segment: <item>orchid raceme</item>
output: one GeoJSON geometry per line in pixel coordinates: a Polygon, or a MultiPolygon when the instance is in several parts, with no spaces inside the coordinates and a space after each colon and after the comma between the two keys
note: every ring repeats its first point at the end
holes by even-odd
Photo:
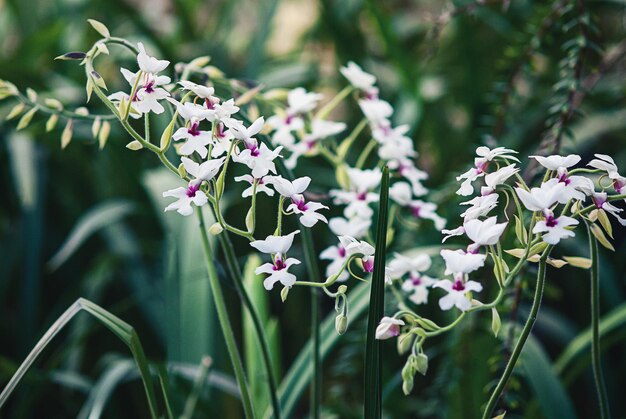
{"type": "MultiPolygon", "coordinates": [[[[360,281],[382,285],[384,275],[386,304],[374,297],[372,307],[379,309],[369,326],[369,338],[382,340],[398,338],[398,347],[409,354],[401,376],[405,393],[411,390],[415,372],[426,373],[429,339],[455,329],[465,318],[489,310],[495,335],[501,326],[498,312],[526,303],[527,274],[537,272],[537,289],[532,305],[535,309],[518,341],[520,353],[534,321],[543,290],[547,266],[597,267],[597,258],[587,263],[587,255],[556,257],[551,253],[566,240],[584,234],[587,226],[591,242],[612,250],[613,226],[626,226],[624,208],[626,181],[612,157],[599,153],[589,161],[577,154],[523,155],[496,140],[490,137],[454,175],[435,173],[432,178],[422,167],[433,167],[427,144],[414,141],[423,134],[418,122],[406,118],[407,110],[381,97],[391,82],[377,65],[369,66],[378,78],[353,62],[334,70],[341,85],[333,95],[333,84],[266,90],[263,85],[229,79],[205,58],[169,66],[170,62],[150,55],[144,45],[113,37],[96,24],[103,37],[87,53],[79,54],[88,82],[87,91],[103,102],[110,114],[106,119],[118,121],[131,138],[127,152],[151,151],[179,184],[170,190],[157,182],[167,217],[190,216],[195,212],[212,297],[233,367],[238,394],[250,417],[252,405],[246,381],[265,382],[242,369],[234,334],[221,292],[221,275],[232,281],[245,310],[245,337],[250,340],[249,325],[263,352],[263,379],[268,381],[269,394],[258,398],[279,417],[283,400],[279,402],[265,326],[254,308],[247,281],[244,288],[238,260],[250,259],[246,274],[269,292],[278,290],[285,305],[290,295],[307,286],[314,295],[312,358],[320,358],[317,309],[329,307],[317,303],[318,294],[335,302],[337,333],[346,333],[351,306],[363,311],[366,304],[354,303],[350,294],[360,281]],[[102,74],[117,74],[126,88],[108,95],[93,62],[111,43],[133,51],[132,68],[102,74]],[[346,118],[350,102],[360,121],[346,118]],[[450,182],[429,189],[434,181],[443,177],[450,182]],[[162,128],[160,141],[150,134],[162,128]],[[383,306],[391,312],[379,319],[383,306]],[[434,234],[422,234],[423,229],[435,229],[434,234]],[[204,224],[208,214],[214,224],[204,224]]],[[[89,114],[75,114],[59,106],[44,108],[58,118],[68,117],[68,127],[90,119],[89,114]]],[[[0,94],[9,95],[5,82],[0,83],[0,94]]],[[[561,246],[557,252],[572,250],[561,246]]]]}

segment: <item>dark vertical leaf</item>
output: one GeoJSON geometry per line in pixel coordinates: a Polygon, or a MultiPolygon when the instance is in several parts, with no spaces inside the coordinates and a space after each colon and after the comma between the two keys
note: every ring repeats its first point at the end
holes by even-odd
{"type": "Polygon", "coordinates": [[[364,418],[380,418],[382,414],[382,395],[381,372],[380,341],[375,339],[375,331],[378,324],[383,315],[384,307],[384,289],[385,261],[388,206],[389,172],[387,167],[384,168],[381,186],[379,210],[377,225],[377,234],[376,238],[374,271],[371,283],[370,301],[368,317],[365,370],[364,407],[364,418]]]}

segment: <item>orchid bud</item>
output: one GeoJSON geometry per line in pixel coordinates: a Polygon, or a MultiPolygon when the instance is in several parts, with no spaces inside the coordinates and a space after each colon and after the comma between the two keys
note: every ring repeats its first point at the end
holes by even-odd
{"type": "Polygon", "coordinates": [[[187,176],[187,172],[183,164],[182,163],[178,166],[177,171],[178,169],[178,173],[181,178],[185,178],[187,176]]]}
{"type": "Polygon", "coordinates": [[[253,232],[255,227],[254,216],[253,208],[251,207],[248,211],[246,216],[245,219],[245,224],[248,232],[253,232]]]}
{"type": "Polygon", "coordinates": [[[348,288],[347,287],[346,285],[340,285],[338,288],[338,294],[344,294],[346,293],[348,288]]]}
{"type": "Polygon", "coordinates": [[[282,302],[285,302],[288,296],[288,295],[290,288],[291,287],[283,287],[280,294],[282,302]]]}
{"type": "Polygon", "coordinates": [[[416,368],[414,355],[411,355],[407,360],[402,370],[401,375],[403,382],[402,388],[405,395],[408,395],[412,391],[413,387],[415,371],[416,368]]]}
{"type": "Polygon", "coordinates": [[[374,258],[370,257],[364,257],[363,259],[362,257],[363,270],[369,273],[373,272],[374,268],[374,258]]]}
{"type": "Polygon", "coordinates": [[[397,348],[398,354],[402,355],[403,354],[407,352],[411,347],[413,343],[414,339],[414,335],[410,333],[405,333],[401,335],[400,335],[397,341],[397,348]]]}
{"type": "Polygon", "coordinates": [[[390,339],[388,338],[396,337],[400,335],[400,326],[405,325],[404,321],[390,317],[383,317],[380,322],[377,328],[375,333],[376,339],[383,340],[390,339]]]}
{"type": "Polygon", "coordinates": [[[209,227],[208,232],[212,235],[216,236],[222,233],[223,232],[223,228],[218,222],[215,223],[209,227]]]}
{"type": "Polygon", "coordinates": [[[415,361],[415,367],[417,371],[423,375],[426,375],[428,368],[428,358],[424,353],[420,353],[416,356],[415,361]]]}
{"type": "Polygon", "coordinates": [[[336,317],[335,322],[335,326],[337,333],[341,335],[345,333],[347,329],[348,323],[348,318],[342,313],[336,317]]]}

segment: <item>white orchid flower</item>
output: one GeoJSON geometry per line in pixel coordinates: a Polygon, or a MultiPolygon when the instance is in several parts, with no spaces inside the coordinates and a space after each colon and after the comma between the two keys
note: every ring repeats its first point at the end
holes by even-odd
{"type": "Polygon", "coordinates": [[[433,203],[426,202],[419,200],[413,200],[409,205],[411,212],[413,216],[419,219],[427,219],[432,220],[434,224],[436,229],[440,231],[446,226],[447,220],[436,213],[437,205],[433,203]]]}
{"type": "Polygon", "coordinates": [[[467,296],[467,292],[478,292],[482,291],[482,285],[475,281],[470,280],[466,282],[459,278],[457,278],[453,282],[447,279],[438,281],[433,285],[433,288],[440,288],[446,291],[448,294],[439,300],[439,305],[442,310],[446,311],[455,306],[462,311],[467,311],[471,306],[471,301],[467,296]]]}
{"type": "Polygon", "coordinates": [[[575,233],[567,228],[568,227],[575,226],[579,224],[578,220],[565,216],[555,217],[553,212],[546,208],[543,212],[545,219],[537,221],[532,231],[533,234],[547,233],[542,236],[543,241],[549,244],[555,245],[559,243],[561,239],[575,236],[575,233]]]}
{"type": "Polygon", "coordinates": [[[265,179],[267,184],[272,185],[277,192],[284,197],[289,198],[293,197],[295,195],[302,194],[308,187],[311,181],[311,178],[307,176],[301,177],[292,181],[285,179],[281,175],[277,176],[267,176],[265,179]]]}
{"type": "Polygon", "coordinates": [[[267,254],[278,255],[283,258],[292,246],[295,235],[300,233],[297,230],[284,236],[279,236],[271,235],[262,240],[251,241],[250,245],[261,252],[267,254]]]}
{"type": "MultiPolygon", "coordinates": [[[[170,96],[169,92],[159,86],[166,84],[170,82],[170,78],[166,76],[158,76],[152,73],[143,73],[137,89],[131,101],[131,105],[134,110],[141,114],[152,112],[156,114],[160,114],[164,112],[164,107],[158,102],[170,96]]],[[[131,87],[135,85],[140,72],[134,73],[122,67],[120,71],[131,87]]]]}
{"type": "Polygon", "coordinates": [[[474,191],[473,182],[479,178],[485,176],[487,168],[490,162],[496,158],[508,159],[518,162],[520,161],[513,155],[516,151],[502,147],[497,147],[492,150],[484,146],[476,148],[476,153],[478,157],[474,159],[474,167],[470,169],[456,178],[459,181],[464,180],[456,193],[462,196],[470,196],[474,191]]]}
{"type": "Polygon", "coordinates": [[[208,181],[215,177],[218,172],[224,163],[225,158],[213,159],[201,163],[197,163],[190,159],[182,156],[181,160],[184,167],[188,174],[192,175],[197,183],[201,183],[203,181],[208,181]]]}
{"type": "Polygon", "coordinates": [[[593,193],[592,199],[596,207],[596,208],[604,210],[616,218],[619,223],[623,226],[626,226],[626,220],[620,217],[619,212],[620,214],[623,210],[617,207],[610,203],[607,199],[607,194],[604,192],[600,193],[593,193]]]}
{"type": "Polygon", "coordinates": [[[490,173],[485,176],[485,184],[487,185],[481,188],[481,195],[488,195],[494,192],[497,186],[505,183],[510,177],[519,172],[519,168],[516,167],[514,163],[503,167],[494,172],[490,173]]]}
{"type": "Polygon", "coordinates": [[[316,212],[322,209],[328,209],[328,207],[320,203],[309,201],[308,203],[301,194],[295,194],[290,197],[292,202],[287,208],[288,213],[290,211],[299,215],[299,221],[306,227],[312,227],[319,221],[327,223],[326,217],[316,212]]]}
{"type": "Polygon", "coordinates": [[[237,154],[233,154],[233,161],[247,165],[252,171],[252,175],[256,178],[260,178],[265,176],[269,173],[276,173],[275,163],[272,161],[279,156],[283,147],[280,146],[273,150],[271,150],[263,143],[259,146],[256,139],[251,139],[245,142],[245,149],[237,154]]]}
{"type": "Polygon", "coordinates": [[[330,246],[320,253],[320,259],[329,260],[330,262],[325,271],[327,277],[334,275],[341,271],[337,279],[339,281],[344,281],[348,279],[349,275],[347,270],[340,271],[342,270],[344,263],[349,259],[347,253],[344,247],[340,243],[337,245],[330,246]]]}
{"type": "Polygon", "coordinates": [[[414,257],[403,255],[395,252],[394,257],[389,263],[389,268],[391,268],[390,278],[395,279],[399,279],[408,273],[416,275],[429,269],[431,265],[431,258],[425,254],[420,254],[414,257]]]}
{"type": "Polygon", "coordinates": [[[262,192],[270,196],[274,196],[274,190],[268,187],[267,184],[266,177],[255,179],[252,175],[246,174],[247,175],[238,176],[233,179],[237,182],[246,182],[251,185],[242,192],[242,198],[244,198],[252,196],[254,192],[254,183],[256,179],[256,193],[260,193],[262,192]]]}
{"type": "Polygon", "coordinates": [[[486,255],[477,253],[469,253],[462,250],[457,250],[443,249],[440,253],[445,262],[446,266],[445,274],[468,274],[484,266],[486,255]]]}
{"type": "Polygon", "coordinates": [[[342,247],[345,249],[348,256],[360,255],[362,260],[364,270],[367,272],[373,272],[374,260],[373,256],[375,252],[374,247],[370,244],[364,241],[360,241],[350,236],[344,235],[339,237],[339,239],[342,247]]]}
{"type": "Polygon", "coordinates": [[[498,194],[491,194],[480,196],[475,197],[469,201],[463,202],[459,205],[468,205],[471,206],[460,215],[467,221],[478,218],[487,215],[491,210],[497,206],[499,198],[498,194]]]}
{"type": "Polygon", "coordinates": [[[380,340],[384,340],[399,336],[400,334],[400,327],[406,324],[403,320],[385,316],[380,320],[379,324],[376,329],[375,334],[376,339],[380,340]]]}
{"type": "Polygon", "coordinates": [[[163,192],[162,197],[173,197],[178,200],[168,205],[165,209],[166,212],[175,210],[180,214],[186,216],[190,215],[194,212],[191,203],[198,207],[205,205],[208,201],[206,194],[200,190],[200,183],[191,181],[187,188],[183,187],[179,187],[174,189],[163,192]]]}
{"type": "Polygon", "coordinates": [[[209,99],[210,102],[214,97],[215,90],[213,87],[201,85],[195,83],[187,80],[183,80],[178,82],[179,85],[181,85],[183,90],[188,90],[194,93],[198,97],[204,99],[209,99]]]}
{"type": "Polygon", "coordinates": [[[296,276],[288,271],[291,266],[300,264],[301,263],[298,259],[292,258],[287,258],[284,262],[281,258],[276,257],[273,263],[266,263],[256,268],[255,272],[257,275],[264,274],[269,274],[263,282],[264,288],[267,290],[271,290],[276,282],[280,282],[284,287],[290,287],[294,285],[296,281],[296,276]]]}
{"type": "Polygon", "coordinates": [[[288,93],[287,101],[288,107],[286,112],[290,115],[304,114],[313,110],[317,105],[319,101],[323,98],[322,94],[311,92],[307,92],[303,87],[299,87],[292,90],[288,93]]]}
{"type": "Polygon", "coordinates": [[[551,207],[556,203],[564,200],[564,196],[563,193],[566,187],[564,183],[556,181],[551,182],[549,181],[543,183],[539,188],[535,187],[528,191],[520,187],[516,187],[515,190],[522,203],[528,210],[535,211],[542,211],[551,207]]]}
{"type": "Polygon", "coordinates": [[[348,219],[341,217],[335,217],[330,219],[328,225],[332,233],[338,236],[347,235],[359,239],[364,237],[367,233],[371,225],[371,219],[363,219],[356,217],[348,219]]]}
{"type": "Polygon", "coordinates": [[[562,168],[566,169],[576,165],[580,162],[581,158],[579,155],[571,154],[567,156],[553,155],[545,157],[546,156],[529,156],[530,158],[534,158],[539,164],[549,170],[557,170],[562,168]]]}
{"type": "Polygon", "coordinates": [[[475,247],[483,246],[495,245],[499,239],[507,225],[507,223],[497,223],[497,216],[487,218],[486,220],[473,219],[466,221],[463,227],[468,238],[473,241],[475,247]]]}
{"type": "Polygon", "coordinates": [[[596,159],[594,159],[587,165],[600,170],[606,171],[609,178],[612,180],[615,191],[619,194],[626,192],[626,177],[621,176],[618,171],[618,169],[614,161],[610,156],[602,154],[595,154],[596,159]]]}
{"type": "Polygon", "coordinates": [[[370,124],[376,127],[383,125],[389,125],[388,119],[393,113],[393,107],[387,102],[380,99],[363,99],[358,101],[361,110],[370,124]]]}
{"type": "Polygon", "coordinates": [[[374,86],[376,82],[376,77],[362,70],[362,68],[354,62],[350,61],[346,66],[340,68],[341,73],[348,81],[353,87],[364,92],[370,91],[374,86]]]}
{"type": "Polygon", "coordinates": [[[428,300],[429,288],[433,286],[436,282],[436,280],[428,276],[415,272],[410,272],[409,278],[402,283],[402,290],[410,294],[408,299],[418,305],[427,303],[428,300]]]}
{"type": "Polygon", "coordinates": [[[147,73],[156,74],[164,70],[169,65],[169,61],[165,60],[160,60],[154,57],[148,55],[145,50],[144,44],[140,42],[136,45],[138,45],[139,52],[137,56],[137,60],[139,67],[142,72],[147,73]]]}
{"type": "Polygon", "coordinates": [[[241,140],[247,143],[257,134],[261,131],[265,123],[264,118],[259,116],[249,127],[245,127],[243,123],[237,120],[233,119],[224,122],[229,128],[232,132],[235,139],[241,140]]]}

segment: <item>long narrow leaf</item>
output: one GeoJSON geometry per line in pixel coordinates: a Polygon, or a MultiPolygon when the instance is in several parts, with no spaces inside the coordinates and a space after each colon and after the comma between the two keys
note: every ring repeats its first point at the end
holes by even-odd
{"type": "Polygon", "coordinates": [[[99,306],[87,300],[79,298],[57,319],[35,346],[14,374],[5,388],[0,395],[0,408],[2,407],[31,366],[51,341],[75,315],[84,310],[98,319],[110,330],[120,338],[130,349],[140,371],[152,418],[158,418],[158,408],[152,380],[147,361],[141,345],[133,328],[125,322],[99,306]]]}
{"type": "Polygon", "coordinates": [[[388,206],[389,178],[389,172],[386,166],[382,176],[376,242],[374,271],[371,282],[370,301],[368,313],[368,324],[367,328],[364,391],[364,418],[369,419],[382,418],[382,369],[380,351],[380,341],[375,338],[375,330],[384,313],[384,285],[388,206]]]}

